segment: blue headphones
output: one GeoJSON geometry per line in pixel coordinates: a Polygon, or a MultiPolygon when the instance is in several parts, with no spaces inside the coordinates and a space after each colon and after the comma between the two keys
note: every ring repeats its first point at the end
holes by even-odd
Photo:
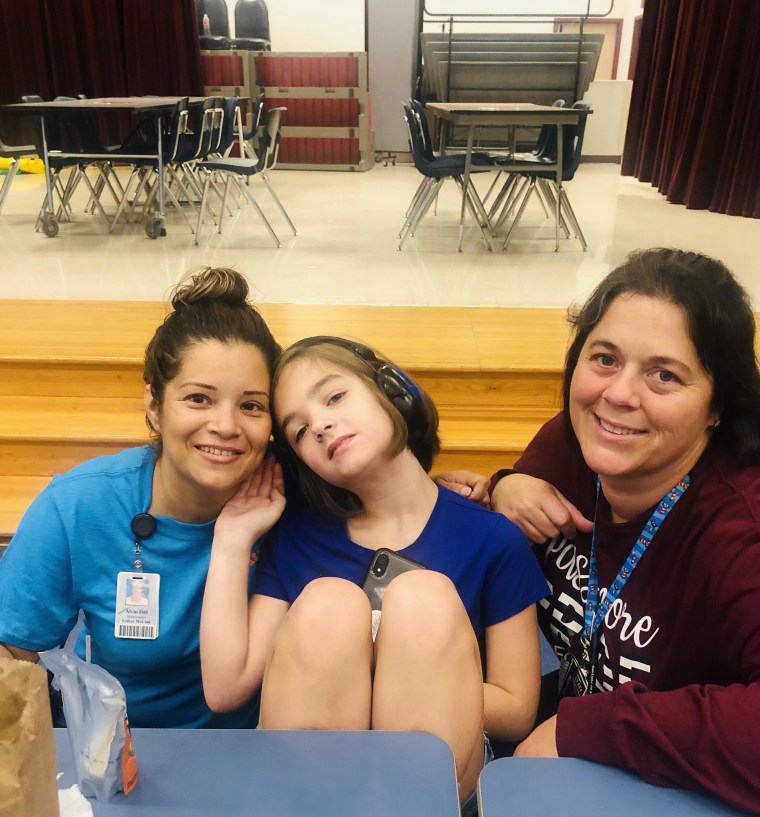
{"type": "Polygon", "coordinates": [[[334,336],[314,336],[300,340],[293,345],[297,347],[329,344],[349,350],[361,359],[369,363],[374,370],[374,378],[377,385],[400,413],[406,424],[410,439],[423,435],[427,424],[425,400],[418,386],[401,370],[378,358],[372,349],[360,343],[334,336]]]}

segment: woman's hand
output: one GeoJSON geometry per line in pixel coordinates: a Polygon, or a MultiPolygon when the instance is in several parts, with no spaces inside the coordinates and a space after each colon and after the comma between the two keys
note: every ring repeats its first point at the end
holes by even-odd
{"type": "Polygon", "coordinates": [[[215,540],[220,537],[228,538],[232,536],[248,545],[270,530],[279,519],[285,507],[284,484],[282,469],[273,456],[269,453],[259,466],[239,487],[236,493],[224,506],[215,524],[215,540]]]}
{"type": "Polygon", "coordinates": [[[486,508],[490,508],[488,490],[490,480],[486,477],[471,471],[463,470],[458,470],[439,473],[431,477],[435,482],[458,494],[471,500],[486,508]]]}
{"type": "Polygon", "coordinates": [[[557,716],[555,715],[542,723],[534,729],[528,737],[518,745],[514,752],[514,757],[558,757],[558,753],[556,741],[556,726],[557,716]]]}
{"type": "Polygon", "coordinates": [[[519,527],[528,539],[535,543],[540,544],[561,534],[570,539],[575,536],[578,531],[590,533],[593,528],[593,521],[586,519],[578,509],[548,482],[521,473],[513,473],[504,477],[496,483],[491,495],[491,508],[505,515],[519,527]]]}

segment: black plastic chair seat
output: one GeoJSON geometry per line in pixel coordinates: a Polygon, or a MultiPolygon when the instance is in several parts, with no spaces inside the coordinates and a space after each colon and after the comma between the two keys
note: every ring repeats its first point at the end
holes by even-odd
{"type": "MultiPolygon", "coordinates": [[[[423,175],[433,178],[441,178],[465,175],[466,156],[462,154],[446,155],[427,161],[415,161],[415,166],[423,175]]],[[[471,172],[493,171],[495,164],[491,157],[479,158],[472,157],[471,172]]]]}
{"type": "Polygon", "coordinates": [[[231,47],[238,50],[268,51],[271,50],[270,40],[254,38],[240,37],[231,40],[231,47]]]}
{"type": "Polygon", "coordinates": [[[227,158],[209,159],[203,162],[204,169],[211,171],[224,171],[246,176],[258,174],[261,169],[259,159],[252,159],[236,157],[225,157],[227,158]]]}
{"type": "Polygon", "coordinates": [[[33,145],[11,146],[5,145],[0,139],[0,157],[7,159],[14,159],[37,154],[37,148],[33,145]]]}
{"type": "Polygon", "coordinates": [[[232,46],[232,42],[229,37],[217,35],[200,35],[200,46],[202,50],[230,50],[232,46]]]}

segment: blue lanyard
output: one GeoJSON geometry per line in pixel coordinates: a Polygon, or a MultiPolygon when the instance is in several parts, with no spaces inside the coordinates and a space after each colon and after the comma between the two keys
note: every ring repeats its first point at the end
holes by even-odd
{"type": "MultiPolygon", "coordinates": [[[[629,555],[602,601],[598,602],[599,591],[596,552],[596,512],[594,523],[589,564],[589,575],[586,604],[585,608],[583,637],[587,643],[591,642],[613,603],[617,600],[624,586],[666,517],[690,485],[691,481],[688,473],[668,492],[658,504],[635,543],[629,555]]],[[[601,482],[597,476],[597,509],[601,482]]]]}

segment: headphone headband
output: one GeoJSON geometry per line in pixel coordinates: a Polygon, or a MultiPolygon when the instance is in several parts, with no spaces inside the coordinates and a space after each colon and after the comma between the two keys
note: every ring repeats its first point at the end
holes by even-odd
{"type": "Polygon", "coordinates": [[[373,366],[375,382],[399,412],[406,423],[410,438],[421,436],[424,432],[426,423],[425,400],[418,386],[402,370],[379,358],[371,348],[358,342],[335,336],[313,336],[298,340],[292,347],[308,347],[320,345],[333,345],[347,350],[373,366]]]}

